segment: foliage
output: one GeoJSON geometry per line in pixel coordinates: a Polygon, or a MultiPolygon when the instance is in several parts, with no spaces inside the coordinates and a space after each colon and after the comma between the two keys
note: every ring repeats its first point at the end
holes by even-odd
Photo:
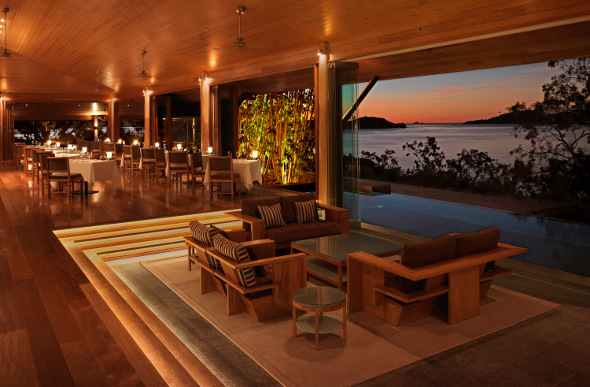
{"type": "MultiPolygon", "coordinates": [[[[15,121],[15,134],[22,136],[24,141],[29,144],[46,142],[47,140],[58,141],[65,144],[74,144],[79,139],[90,140],[94,140],[94,131],[93,122],[86,120],[65,120],[61,121],[15,121]]],[[[135,139],[141,140],[143,137],[143,121],[121,122],[120,135],[128,144],[135,139]]],[[[104,140],[106,136],[106,121],[99,121],[98,132],[99,140],[104,140]]]]}
{"type": "Polygon", "coordinates": [[[281,93],[274,93],[258,95],[248,98],[240,105],[238,123],[239,121],[238,156],[244,157],[250,156],[253,150],[257,150],[262,164],[262,176],[265,184],[288,184],[304,182],[308,174],[315,172],[315,157],[314,150],[315,146],[314,125],[314,90],[308,89],[281,93]]]}
{"type": "Polygon", "coordinates": [[[513,112],[528,112],[527,118],[514,127],[515,136],[523,135],[529,143],[527,147],[519,147],[511,152],[520,161],[527,164],[533,168],[533,173],[537,180],[537,190],[534,194],[563,199],[564,190],[570,192],[567,199],[588,199],[590,195],[590,181],[578,178],[571,173],[584,173],[582,166],[588,164],[588,156],[580,145],[590,142],[590,131],[584,125],[590,124],[590,58],[586,57],[570,60],[548,62],[549,67],[562,69],[561,74],[552,77],[550,82],[542,86],[544,99],[529,105],[518,102],[506,109],[513,112]]]}
{"type": "Polygon", "coordinates": [[[425,143],[416,141],[403,145],[402,149],[408,151],[407,156],[413,155],[416,158],[415,163],[415,171],[428,175],[434,175],[443,170],[445,157],[444,152],[440,152],[440,147],[437,145],[435,137],[427,137],[427,141],[425,143]]]}
{"type": "Polygon", "coordinates": [[[46,142],[50,137],[51,132],[55,129],[56,125],[55,121],[27,121],[15,123],[15,130],[16,134],[20,134],[23,138],[24,142],[31,144],[37,144],[46,142]]]}

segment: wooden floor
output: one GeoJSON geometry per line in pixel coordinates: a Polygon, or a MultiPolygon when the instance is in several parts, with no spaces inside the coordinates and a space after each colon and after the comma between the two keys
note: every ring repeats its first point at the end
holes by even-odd
{"type": "MultiPolygon", "coordinates": [[[[171,350],[162,344],[165,331],[139,318],[119,294],[105,281],[101,282],[98,268],[79,267],[53,234],[53,230],[76,227],[238,208],[240,198],[232,200],[226,195],[209,201],[206,190],[175,184],[170,187],[165,181],[145,180],[122,175],[122,182],[115,185],[104,183],[94,184],[99,193],[86,197],[52,194],[51,200],[41,194],[40,186],[8,163],[0,164],[0,385],[197,385],[217,385],[217,379],[193,357],[180,350],[171,350]],[[130,327],[140,335],[130,335],[125,327],[130,327]]],[[[255,187],[246,197],[282,194],[278,191],[255,187]]]]}

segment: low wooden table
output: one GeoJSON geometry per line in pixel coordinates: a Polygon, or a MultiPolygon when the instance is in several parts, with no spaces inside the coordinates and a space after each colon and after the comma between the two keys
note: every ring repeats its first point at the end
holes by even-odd
{"type": "Polygon", "coordinates": [[[331,287],[320,286],[316,287],[307,287],[296,290],[293,294],[293,338],[297,337],[297,328],[305,332],[315,334],[315,349],[319,350],[319,334],[327,334],[339,330],[341,327],[343,331],[342,337],[345,342],[346,338],[346,295],[343,291],[331,287]],[[342,308],[343,312],[342,320],[330,315],[324,315],[324,312],[334,311],[342,308]],[[297,318],[296,313],[297,309],[314,314],[307,314],[297,318]]]}
{"type": "Polygon", "coordinates": [[[343,285],[347,280],[346,266],[348,254],[360,251],[379,256],[385,256],[401,250],[403,248],[403,244],[361,232],[353,230],[348,233],[296,241],[291,243],[291,253],[302,252],[308,254],[308,264],[307,262],[308,273],[338,287],[338,289],[342,289],[343,285]]]}

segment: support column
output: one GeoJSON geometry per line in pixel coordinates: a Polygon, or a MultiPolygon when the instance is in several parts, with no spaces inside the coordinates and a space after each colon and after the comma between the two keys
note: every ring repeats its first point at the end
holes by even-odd
{"type": "Polygon", "coordinates": [[[325,204],[332,204],[332,190],[328,188],[330,176],[328,158],[330,157],[328,149],[328,134],[330,129],[328,121],[329,113],[328,109],[330,97],[330,92],[328,84],[328,57],[325,53],[319,56],[319,61],[316,67],[315,86],[315,94],[316,102],[315,107],[316,123],[316,140],[317,192],[319,202],[325,204]]]}
{"type": "Polygon", "coordinates": [[[0,100],[0,160],[11,160],[12,156],[14,140],[14,132],[13,109],[13,103],[7,102],[5,97],[1,97],[0,100]]]}
{"type": "Polygon", "coordinates": [[[211,101],[210,88],[209,84],[210,80],[208,77],[202,76],[200,86],[200,98],[201,120],[201,148],[204,153],[209,146],[213,147],[212,139],[211,116],[211,101]]]}
{"type": "Polygon", "coordinates": [[[93,114],[93,139],[94,137],[93,141],[99,141],[98,127],[99,123],[98,116],[96,113],[94,116],[93,114]]]}
{"type": "Polygon", "coordinates": [[[110,100],[108,108],[109,112],[108,119],[108,130],[107,135],[111,140],[113,142],[117,142],[120,137],[120,121],[119,102],[114,100],[110,100]]]}
{"type": "Polygon", "coordinates": [[[146,87],[144,90],[144,146],[154,146],[156,137],[155,132],[157,129],[157,109],[155,97],[150,90],[146,87]]]}

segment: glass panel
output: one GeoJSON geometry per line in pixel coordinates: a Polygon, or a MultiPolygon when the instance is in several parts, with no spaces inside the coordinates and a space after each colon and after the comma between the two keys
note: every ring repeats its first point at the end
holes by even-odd
{"type": "Polygon", "coordinates": [[[178,144],[182,144],[181,145],[183,149],[187,147],[187,124],[188,120],[184,117],[176,117],[172,119],[172,147],[176,148],[178,144]]]}

